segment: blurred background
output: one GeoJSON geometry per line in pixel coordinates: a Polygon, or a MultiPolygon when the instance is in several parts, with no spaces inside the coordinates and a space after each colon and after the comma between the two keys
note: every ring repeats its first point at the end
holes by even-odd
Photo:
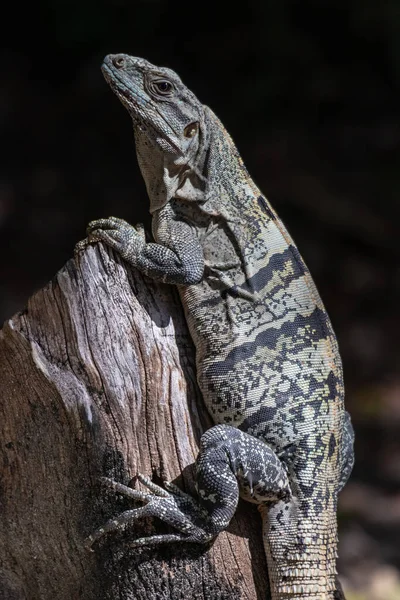
{"type": "Polygon", "coordinates": [[[74,244],[85,236],[85,225],[90,219],[111,215],[148,222],[146,193],[136,162],[132,131],[128,114],[104,82],[99,68],[106,53],[126,52],[175,69],[190,88],[217,113],[236,142],[250,172],[288,226],[314,276],[337,332],[344,364],[347,400],[356,431],[356,467],[340,501],[340,572],[349,600],[400,600],[400,265],[399,261],[400,121],[400,2],[393,0],[301,0],[268,0],[224,7],[207,1],[199,3],[159,0],[96,2],[92,0],[38,0],[34,3],[2,7],[0,114],[0,322],[24,307],[29,296],[43,285],[72,257],[74,244]]]}

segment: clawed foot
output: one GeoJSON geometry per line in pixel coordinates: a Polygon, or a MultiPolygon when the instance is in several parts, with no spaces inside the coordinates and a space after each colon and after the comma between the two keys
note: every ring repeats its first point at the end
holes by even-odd
{"type": "Polygon", "coordinates": [[[92,545],[106,534],[121,529],[126,525],[144,517],[157,517],[177,529],[179,533],[171,534],[156,535],[137,539],[130,542],[130,546],[156,545],[162,543],[180,541],[206,543],[215,536],[208,530],[210,524],[206,513],[201,508],[192,496],[185,493],[172,483],[165,482],[165,489],[155,484],[145,476],[139,474],[138,478],[141,483],[148,488],[149,492],[144,492],[136,490],[107,478],[101,478],[102,482],[109,488],[134,500],[144,502],[144,506],[124,512],[107,522],[87,538],[86,545],[90,550],[92,545]]]}
{"type": "Polygon", "coordinates": [[[102,241],[115,250],[124,258],[129,261],[134,261],[137,256],[139,256],[146,242],[144,229],[142,224],[138,224],[134,227],[122,219],[115,217],[100,219],[90,222],[87,228],[87,238],[77,243],[75,247],[75,257],[90,244],[95,242],[102,241]]]}

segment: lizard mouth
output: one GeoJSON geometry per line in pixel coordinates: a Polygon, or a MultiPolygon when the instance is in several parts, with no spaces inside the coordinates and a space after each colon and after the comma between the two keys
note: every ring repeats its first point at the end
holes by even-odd
{"type": "MultiPolygon", "coordinates": [[[[180,149],[175,140],[178,134],[168,122],[139,84],[136,84],[125,68],[115,66],[112,55],[108,55],[104,60],[101,68],[104,78],[118,98],[128,111],[133,121],[134,125],[140,128],[142,126],[154,131],[157,137],[162,136],[168,136],[169,143],[176,153],[180,154],[180,149]],[[170,130],[169,136],[165,131],[170,130]]],[[[192,137],[192,128],[187,134],[188,137],[192,137]]]]}
{"type": "Polygon", "coordinates": [[[122,99],[126,99],[128,102],[130,107],[134,108],[140,105],[147,105],[148,103],[142,95],[129,86],[125,80],[126,76],[106,62],[103,62],[101,69],[105,79],[110,86],[114,93],[122,99]]]}

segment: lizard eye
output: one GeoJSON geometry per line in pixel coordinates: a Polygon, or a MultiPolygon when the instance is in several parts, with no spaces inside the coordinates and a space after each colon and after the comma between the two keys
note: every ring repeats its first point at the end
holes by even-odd
{"type": "Polygon", "coordinates": [[[156,83],[157,87],[158,87],[159,91],[163,92],[167,92],[171,90],[172,89],[172,85],[169,82],[165,81],[161,81],[156,83]]]}
{"type": "Polygon", "coordinates": [[[199,123],[197,122],[193,122],[186,126],[184,130],[184,134],[186,138],[192,138],[198,133],[199,127],[199,123]]]}
{"type": "Polygon", "coordinates": [[[151,87],[153,91],[160,95],[166,96],[170,96],[172,93],[174,89],[174,87],[172,83],[166,80],[156,80],[151,83],[151,87]]]}

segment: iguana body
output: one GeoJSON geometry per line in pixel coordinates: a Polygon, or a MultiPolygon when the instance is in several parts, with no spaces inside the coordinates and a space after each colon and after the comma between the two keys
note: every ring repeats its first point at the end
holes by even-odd
{"type": "Polygon", "coordinates": [[[195,344],[198,381],[207,407],[216,425],[204,434],[197,463],[198,499],[192,499],[170,485],[167,492],[142,478],[152,493],[144,494],[109,481],[116,490],[144,501],[146,505],[122,515],[91,536],[91,542],[125,522],[145,514],[157,516],[175,526],[178,533],[137,540],[138,545],[176,540],[206,542],[227,526],[234,513],[239,495],[260,505],[264,526],[264,538],[273,600],[330,599],[334,598],[337,537],[336,514],[337,496],[352,467],[352,428],[343,404],[342,366],[333,329],[311,277],[285,227],[252,181],[228,133],[209,108],[201,104],[172,71],[151,65],[147,61],[120,54],[106,57],[103,68],[106,79],[132,116],[139,164],[149,193],[154,243],[146,242],[143,231],[113,217],[89,224],[89,240],[101,239],[119,251],[126,260],[152,278],[178,285],[190,332],[195,344]]]}

